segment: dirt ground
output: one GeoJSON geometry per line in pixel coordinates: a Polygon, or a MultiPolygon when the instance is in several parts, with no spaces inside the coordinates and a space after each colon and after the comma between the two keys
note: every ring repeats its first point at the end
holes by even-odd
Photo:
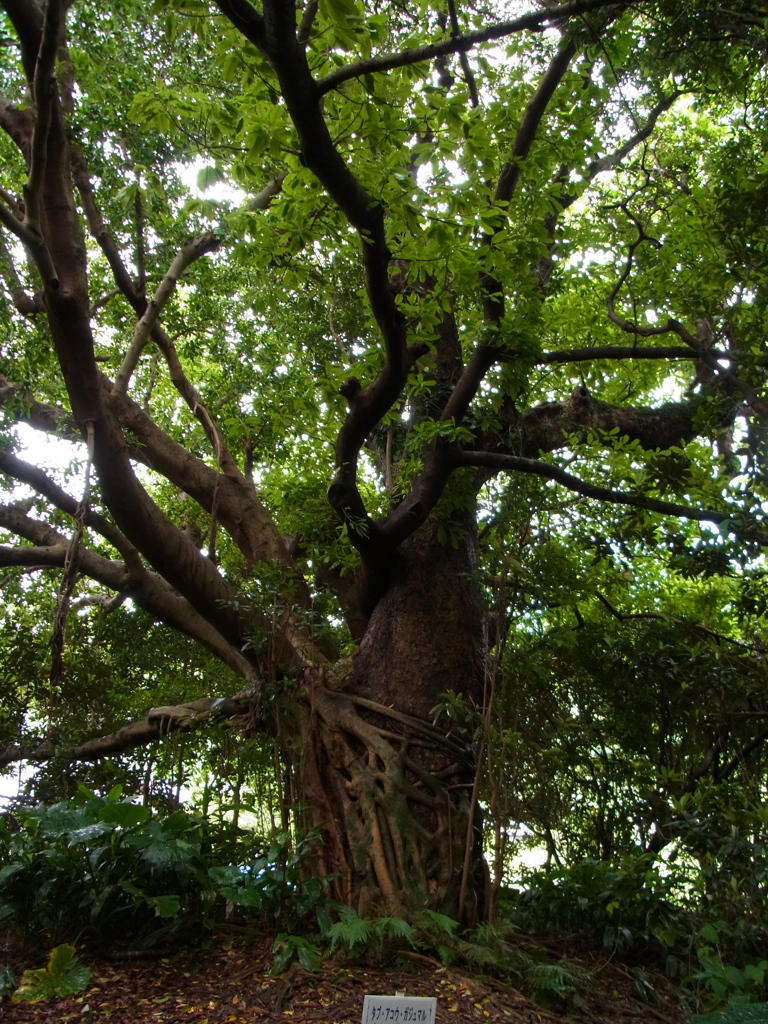
{"type": "MultiPolygon", "coordinates": [[[[685,1024],[686,1017],[660,978],[648,974],[657,995],[656,1003],[644,1004],[633,997],[634,974],[621,964],[584,954],[570,958],[590,972],[593,982],[579,1007],[540,1006],[499,980],[473,975],[418,954],[408,954],[396,969],[366,965],[339,958],[326,960],[317,973],[307,973],[296,964],[275,979],[269,976],[272,940],[267,938],[246,944],[226,937],[207,949],[187,950],[166,959],[128,961],[102,960],[84,955],[80,958],[94,970],[89,987],[78,995],[39,1004],[0,1002],[0,1019],[5,1024],[63,1024],[67,1022],[108,1021],[112,1024],[132,1024],[145,1021],[155,1024],[259,1024],[315,1022],[326,1024],[361,1024],[364,995],[403,992],[413,996],[437,996],[437,1024],[478,1024],[482,1021],[502,1021],[511,1024],[562,1024],[567,1021],[594,1024],[685,1024]]],[[[24,962],[0,946],[0,965],[10,962],[18,978],[23,967],[43,967],[47,956],[41,953],[40,963],[24,962]]]]}

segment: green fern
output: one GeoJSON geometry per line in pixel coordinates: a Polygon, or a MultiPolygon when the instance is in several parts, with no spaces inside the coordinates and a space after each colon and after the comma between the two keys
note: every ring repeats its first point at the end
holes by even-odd
{"type": "Polygon", "coordinates": [[[405,919],[397,917],[383,917],[368,919],[360,918],[352,908],[338,905],[339,920],[328,928],[327,936],[330,940],[330,953],[341,947],[353,954],[360,948],[383,950],[390,947],[394,949],[405,944],[414,946],[414,932],[411,926],[405,919]]]}
{"type": "Polygon", "coordinates": [[[432,910],[428,909],[423,909],[417,915],[414,920],[414,927],[425,932],[450,937],[455,936],[459,928],[459,924],[456,920],[432,910]]]}
{"type": "Polygon", "coordinates": [[[471,968],[504,978],[539,1000],[577,1005],[589,981],[589,973],[565,959],[553,964],[548,959],[545,951],[531,943],[518,939],[514,925],[508,922],[481,925],[471,935],[459,936],[457,922],[433,912],[425,911],[416,919],[421,928],[415,928],[418,948],[436,952],[443,963],[462,963],[471,968]],[[439,930],[440,940],[434,941],[439,930]],[[514,934],[517,941],[509,941],[514,934]]]}
{"type": "Polygon", "coordinates": [[[562,960],[556,964],[544,963],[533,965],[526,974],[526,981],[530,991],[534,998],[546,1001],[554,1000],[570,1004],[575,1004],[586,990],[590,977],[589,973],[567,961],[562,960]]]}
{"type": "Polygon", "coordinates": [[[276,955],[269,974],[274,977],[280,974],[295,960],[309,973],[317,972],[321,965],[321,956],[319,951],[312,941],[301,936],[279,934],[276,938],[272,948],[276,955]]]}
{"type": "Polygon", "coordinates": [[[439,958],[442,964],[459,963],[475,970],[505,978],[537,999],[577,1005],[589,982],[589,973],[566,960],[550,963],[544,950],[519,938],[513,925],[507,922],[479,926],[473,934],[461,935],[459,923],[448,916],[426,909],[419,912],[411,923],[399,917],[360,918],[353,908],[337,905],[338,920],[328,929],[327,937],[330,941],[330,953],[343,949],[353,955],[364,951],[369,954],[394,954],[405,946],[439,958]]]}
{"type": "Polygon", "coordinates": [[[358,946],[363,947],[367,946],[370,937],[374,929],[373,921],[359,917],[353,908],[341,906],[338,909],[340,919],[329,928],[327,936],[331,939],[330,952],[334,953],[340,945],[353,954],[358,946]]]}
{"type": "Polygon", "coordinates": [[[408,922],[402,918],[392,917],[384,917],[372,920],[374,936],[382,946],[390,942],[397,944],[405,942],[413,946],[413,930],[408,922]]]}

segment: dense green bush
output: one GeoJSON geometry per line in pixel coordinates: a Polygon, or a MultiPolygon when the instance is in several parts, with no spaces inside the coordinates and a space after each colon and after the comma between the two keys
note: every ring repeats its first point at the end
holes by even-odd
{"type": "Polygon", "coordinates": [[[674,824],[687,849],[671,862],[660,861],[653,853],[642,853],[624,859],[619,865],[587,859],[562,869],[530,873],[525,889],[512,895],[508,905],[509,921],[522,932],[570,937],[638,961],[655,960],[682,989],[690,1005],[697,1008],[751,1002],[768,996],[768,963],[763,954],[768,945],[768,916],[765,912],[764,857],[755,850],[755,836],[743,834],[734,822],[726,835],[720,835],[715,820],[699,813],[708,798],[702,794],[701,800],[684,802],[687,817],[674,824]],[[692,857],[692,829],[700,844],[696,857],[692,857]]]}
{"type": "Polygon", "coordinates": [[[119,786],[103,797],[81,786],[76,801],[31,807],[17,806],[3,817],[0,835],[0,927],[14,930],[24,938],[50,945],[67,940],[94,943],[125,941],[141,946],[199,940],[224,918],[237,918],[256,927],[301,929],[323,908],[323,880],[301,878],[301,864],[311,846],[311,836],[291,849],[288,835],[280,835],[272,843],[258,836],[238,845],[211,832],[206,822],[180,809],[164,817],[122,798],[119,786]]]}
{"type": "Polygon", "coordinates": [[[642,854],[634,858],[627,858],[618,866],[590,858],[558,870],[533,872],[528,877],[528,887],[516,896],[510,909],[512,922],[524,931],[542,934],[572,935],[611,952],[664,952],[690,931],[692,923],[680,903],[680,894],[675,876],[661,874],[653,854],[642,854]]]}
{"type": "Polygon", "coordinates": [[[503,976],[542,999],[576,1004],[587,983],[573,963],[554,962],[523,934],[574,938],[635,961],[639,998],[652,997],[643,966],[654,960],[682,988],[692,1009],[753,1002],[768,995],[765,815],[763,806],[724,789],[705,788],[679,801],[671,828],[677,841],[669,859],[642,852],[616,863],[586,859],[564,868],[528,873],[523,890],[508,891],[497,923],[464,934],[456,922],[425,910],[409,921],[394,918],[362,919],[352,910],[327,901],[325,879],[307,877],[306,864],[315,836],[294,842],[286,832],[269,839],[243,829],[224,828],[180,809],[163,815],[121,797],[120,786],[101,797],[82,785],[74,801],[13,807],[0,820],[0,926],[42,946],[73,941],[85,946],[120,942],[142,947],[200,941],[221,921],[245,924],[275,935],[276,971],[294,959],[313,970],[324,945],[356,955],[395,956],[403,946],[503,976]]]}

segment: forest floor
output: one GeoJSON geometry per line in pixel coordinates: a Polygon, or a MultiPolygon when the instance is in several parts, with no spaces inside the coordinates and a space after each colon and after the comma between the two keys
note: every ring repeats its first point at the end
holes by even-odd
{"type": "MultiPolygon", "coordinates": [[[[603,1024],[684,1024],[686,1016],[662,977],[645,970],[656,994],[655,1004],[640,1003],[633,995],[634,972],[620,963],[581,950],[561,949],[570,962],[589,972],[591,980],[577,1006],[538,1005],[506,983],[459,968],[447,967],[421,954],[407,954],[396,968],[367,964],[340,957],[327,959],[316,973],[308,973],[295,964],[279,977],[270,977],[272,939],[264,938],[246,944],[226,938],[205,949],[187,949],[165,960],[105,960],[84,954],[80,959],[94,969],[88,988],[77,995],[35,1004],[0,1001],[0,1020],[5,1024],[59,1024],[96,1021],[124,1024],[147,1021],[156,1024],[262,1024],[312,1022],[327,1024],[361,1024],[364,995],[403,992],[411,996],[437,996],[436,1024],[478,1024],[482,1021],[502,1021],[511,1024],[563,1024],[570,1021],[603,1024]]],[[[0,965],[10,963],[19,979],[23,967],[43,967],[47,956],[23,963],[0,943],[0,965]]]]}

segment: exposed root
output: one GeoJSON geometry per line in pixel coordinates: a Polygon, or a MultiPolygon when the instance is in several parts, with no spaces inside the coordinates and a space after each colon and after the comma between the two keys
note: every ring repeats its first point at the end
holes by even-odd
{"type": "Polygon", "coordinates": [[[310,709],[298,766],[305,803],[305,824],[320,828],[325,846],[320,852],[323,873],[336,875],[332,885],[336,898],[363,911],[378,905],[381,912],[396,913],[407,907],[451,908],[459,917],[459,892],[469,816],[473,760],[469,746],[427,723],[369,700],[326,689],[318,672],[305,680],[310,709]]]}

